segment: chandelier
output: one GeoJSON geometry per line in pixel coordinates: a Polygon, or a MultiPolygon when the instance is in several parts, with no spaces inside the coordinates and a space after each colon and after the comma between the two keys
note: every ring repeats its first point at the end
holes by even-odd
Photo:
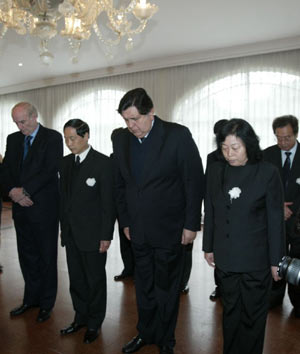
{"type": "Polygon", "coordinates": [[[114,6],[114,0],[0,0],[0,39],[3,38],[8,29],[12,29],[21,35],[28,33],[37,37],[41,40],[40,45],[40,58],[44,64],[50,64],[54,57],[48,48],[48,42],[59,33],[68,39],[69,45],[72,50],[72,60],[74,63],[78,61],[78,55],[82,40],[86,40],[90,38],[92,29],[104,47],[107,55],[111,54],[110,48],[119,44],[123,37],[126,39],[126,49],[132,48],[134,35],[141,33],[145,28],[148,21],[158,9],[157,5],[147,3],[147,0],[119,0],[119,7],[114,6]]]}

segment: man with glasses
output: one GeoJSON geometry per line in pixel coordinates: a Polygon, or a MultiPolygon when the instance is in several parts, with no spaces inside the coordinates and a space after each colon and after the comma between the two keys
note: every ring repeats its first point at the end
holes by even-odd
{"type": "Polygon", "coordinates": [[[59,200],[58,179],[59,164],[63,156],[63,143],[61,134],[54,130],[45,127],[38,123],[38,113],[36,108],[28,102],[20,102],[12,108],[12,118],[19,131],[8,135],[5,156],[3,162],[3,183],[6,190],[13,203],[12,210],[17,239],[18,254],[21,269],[25,284],[22,304],[11,311],[10,316],[14,317],[19,316],[33,307],[40,307],[37,322],[43,322],[49,319],[56,299],[57,289],[57,253],[58,231],[58,204],[59,200]]]}
{"type": "Polygon", "coordinates": [[[160,348],[160,354],[172,354],[175,343],[175,330],[178,312],[180,290],[184,261],[184,245],[190,244],[195,239],[197,231],[200,230],[201,204],[203,196],[204,180],[202,164],[197,147],[188,129],[178,124],[163,121],[154,114],[153,102],[144,89],[138,88],[126,93],[120,102],[118,110],[128,127],[113,137],[113,155],[116,174],[116,198],[120,225],[123,229],[127,238],[131,240],[135,263],[135,279],[138,314],[137,335],[121,349],[125,353],[134,353],[146,344],[157,344],[160,348]]]}
{"type": "MultiPolygon", "coordinates": [[[[300,258],[300,236],[295,233],[296,213],[300,206],[300,148],[297,140],[298,132],[298,119],[294,116],[290,115],[287,115],[276,118],[273,122],[273,131],[277,140],[277,144],[268,148],[264,152],[264,159],[276,165],[280,172],[285,196],[284,209],[286,225],[287,253],[292,257],[300,258]]],[[[270,304],[270,309],[282,304],[286,286],[285,279],[277,282],[273,282],[270,304]]],[[[288,284],[288,292],[291,302],[294,307],[296,317],[300,317],[300,287],[288,284]]]]}

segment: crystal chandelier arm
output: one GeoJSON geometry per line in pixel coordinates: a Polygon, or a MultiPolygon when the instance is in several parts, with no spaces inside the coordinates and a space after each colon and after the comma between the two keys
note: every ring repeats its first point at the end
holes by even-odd
{"type": "Polygon", "coordinates": [[[118,35],[116,40],[108,39],[106,40],[102,34],[96,22],[95,24],[94,22],[93,27],[94,31],[100,41],[104,44],[108,46],[115,46],[119,44],[122,36],[118,35]]]}
{"type": "Polygon", "coordinates": [[[72,62],[77,62],[81,40],[89,39],[91,27],[93,29],[100,42],[104,44],[108,50],[119,44],[123,37],[127,37],[126,49],[131,48],[133,43],[133,36],[142,32],[145,28],[148,21],[158,9],[157,5],[152,5],[146,0],[126,0],[127,6],[123,5],[121,1],[116,1],[118,5],[114,5],[114,0],[0,0],[0,39],[3,38],[8,29],[12,29],[22,36],[27,33],[37,36],[42,40],[41,45],[41,52],[40,56],[44,64],[50,64],[53,59],[53,55],[49,51],[47,46],[50,39],[57,35],[58,21],[63,17],[65,24],[65,28],[59,33],[63,36],[67,36],[69,40],[69,44],[73,52],[72,62]],[[103,12],[108,18],[106,25],[112,32],[112,38],[106,39],[106,31],[100,32],[100,26],[102,19],[99,15],[103,12]]]}
{"type": "Polygon", "coordinates": [[[112,15],[117,15],[121,13],[124,14],[132,13],[133,9],[135,8],[137,4],[137,0],[131,0],[131,1],[128,6],[124,9],[123,7],[122,10],[117,10],[119,9],[114,8],[113,4],[113,0],[101,0],[99,1],[101,5],[105,10],[106,11],[110,11],[114,14],[112,15]]]}
{"type": "Polygon", "coordinates": [[[132,35],[141,33],[145,28],[147,24],[148,21],[146,20],[143,21],[142,20],[140,24],[136,29],[130,30],[125,34],[128,35],[132,35]]]}

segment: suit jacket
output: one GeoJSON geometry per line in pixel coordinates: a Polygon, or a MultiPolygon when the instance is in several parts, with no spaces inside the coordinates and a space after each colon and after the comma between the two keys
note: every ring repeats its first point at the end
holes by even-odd
{"type": "Polygon", "coordinates": [[[16,218],[20,215],[25,214],[29,221],[39,222],[53,218],[58,218],[58,174],[59,164],[63,155],[63,144],[61,134],[54,130],[46,128],[40,125],[38,132],[32,144],[24,161],[23,162],[24,136],[21,132],[16,132],[8,136],[5,155],[3,162],[3,181],[7,192],[16,187],[23,187],[29,194],[34,203],[32,207],[23,207],[16,203],[13,203],[13,217],[16,218]]]}
{"type": "MultiPolygon", "coordinates": [[[[295,215],[300,207],[300,147],[299,143],[298,143],[296,152],[293,161],[290,173],[288,180],[288,184],[287,188],[285,192],[284,200],[287,202],[293,202],[293,205],[288,207],[293,211],[293,216],[288,220],[288,224],[294,224],[295,215]]],[[[281,150],[278,145],[274,145],[264,150],[264,160],[270,162],[275,165],[278,169],[280,174],[281,179],[283,182],[283,174],[281,154],[281,150]]]]}
{"type": "Polygon", "coordinates": [[[117,207],[121,228],[129,226],[131,239],[133,242],[141,244],[145,242],[155,247],[172,248],[181,242],[183,228],[195,231],[200,230],[201,210],[201,205],[204,192],[204,179],[201,159],[197,148],[188,129],[178,124],[163,121],[155,116],[155,122],[147,140],[151,133],[151,145],[145,159],[139,185],[132,174],[130,141],[133,137],[127,128],[122,131],[113,139],[117,207]]]}
{"type": "Polygon", "coordinates": [[[95,251],[99,249],[100,240],[111,240],[113,236],[114,225],[115,221],[115,207],[113,191],[113,177],[111,160],[106,156],[96,151],[91,148],[86,158],[81,164],[78,178],[76,184],[72,183],[72,171],[74,167],[74,153],[64,157],[60,174],[60,181],[61,199],[60,210],[61,232],[62,244],[65,245],[72,236],[78,248],[82,251],[95,251]]]}
{"type": "Polygon", "coordinates": [[[213,252],[217,267],[224,271],[241,272],[249,272],[262,270],[272,265],[277,266],[284,253],[285,246],[283,204],[283,193],[280,178],[277,170],[271,163],[261,162],[240,167],[232,167],[222,162],[216,162],[209,167],[207,173],[207,191],[205,201],[205,212],[203,250],[208,253],[213,252]],[[230,176],[230,168],[241,170],[234,170],[242,174],[241,182],[237,185],[228,187],[224,187],[228,175],[230,176]],[[229,188],[239,187],[241,192],[238,198],[230,200],[229,188]]]}
{"type": "Polygon", "coordinates": [[[206,168],[207,169],[211,164],[220,160],[220,156],[219,155],[218,149],[217,149],[213,151],[207,155],[206,168]]]}

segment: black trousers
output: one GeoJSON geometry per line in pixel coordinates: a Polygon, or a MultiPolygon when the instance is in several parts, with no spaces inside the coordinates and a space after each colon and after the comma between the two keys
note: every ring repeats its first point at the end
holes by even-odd
{"type": "Polygon", "coordinates": [[[188,283],[190,278],[192,267],[192,259],[193,243],[190,243],[190,244],[183,246],[184,250],[184,261],[183,274],[181,284],[181,291],[188,283]]]}
{"type": "Polygon", "coordinates": [[[58,219],[46,222],[30,222],[25,215],[18,215],[14,220],[17,238],[17,243],[18,255],[21,269],[25,284],[23,302],[29,305],[36,305],[43,309],[51,309],[55,303],[57,291],[57,255],[58,233],[58,219]]]}
{"type": "Polygon", "coordinates": [[[107,289],[105,265],[106,265],[107,253],[99,253],[99,251],[85,252],[79,250],[71,235],[65,243],[70,283],[70,292],[75,313],[74,321],[79,324],[86,325],[91,329],[96,329],[100,328],[105,317],[106,312],[107,294],[107,289]]]}
{"type": "Polygon", "coordinates": [[[220,288],[223,305],[223,335],[224,339],[223,354],[261,354],[263,351],[265,328],[269,303],[269,297],[271,289],[271,272],[269,268],[263,271],[244,273],[240,273],[224,272],[217,268],[217,275],[220,288]]]}
{"type": "Polygon", "coordinates": [[[127,239],[127,238],[124,233],[122,228],[119,227],[119,232],[120,248],[121,256],[124,266],[123,273],[128,274],[134,274],[134,257],[131,245],[131,241],[127,239]]]}
{"type": "Polygon", "coordinates": [[[179,307],[180,288],[184,263],[183,254],[183,247],[179,244],[177,249],[173,250],[158,248],[154,248],[147,245],[140,245],[133,243],[132,245],[135,258],[135,275],[136,293],[138,312],[138,321],[137,328],[140,335],[148,344],[166,345],[172,347],[175,345],[175,330],[179,307]]]}

